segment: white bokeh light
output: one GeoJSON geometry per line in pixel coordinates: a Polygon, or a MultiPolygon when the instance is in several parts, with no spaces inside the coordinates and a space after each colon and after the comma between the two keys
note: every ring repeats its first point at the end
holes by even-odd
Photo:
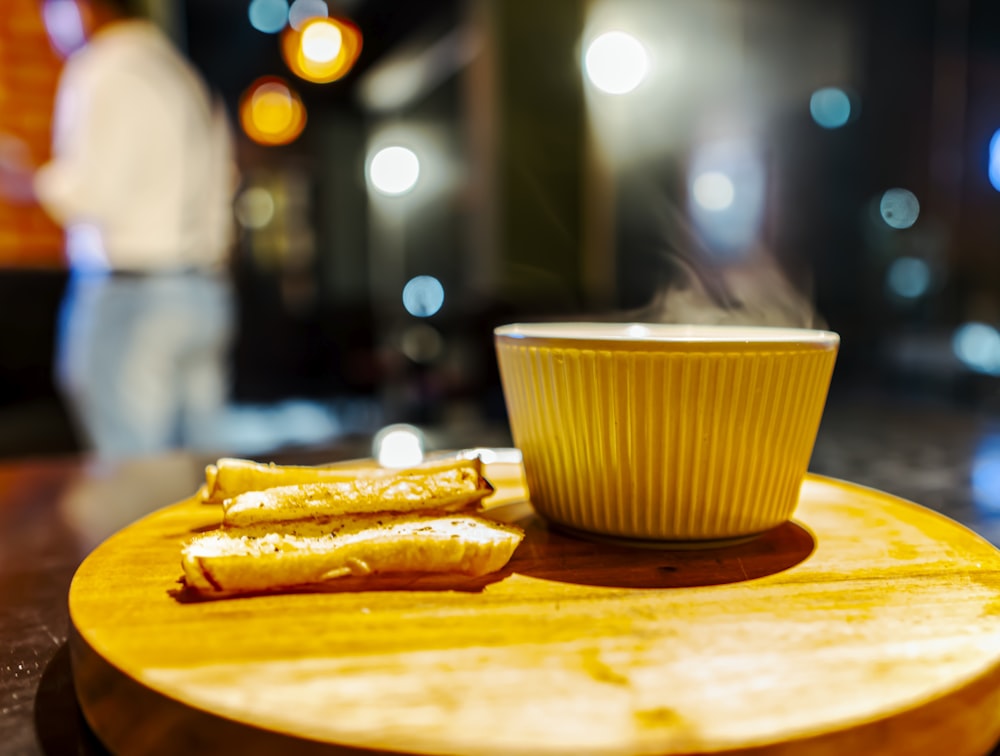
{"type": "Polygon", "coordinates": [[[692,195],[695,201],[703,208],[710,211],[721,211],[731,207],[735,197],[735,188],[731,179],[722,172],[711,171],[697,175],[692,184],[692,195]]]}
{"type": "Polygon", "coordinates": [[[307,22],[315,18],[326,18],[329,14],[329,10],[326,4],[323,0],[295,0],[292,5],[288,13],[288,21],[290,26],[297,31],[301,31],[307,22]]]}
{"type": "Polygon", "coordinates": [[[759,237],[763,221],[766,198],[766,172],[760,145],[746,135],[697,145],[691,152],[687,168],[688,184],[688,205],[692,221],[711,254],[720,259],[734,260],[746,256],[759,237]]]}
{"type": "Polygon", "coordinates": [[[413,278],[407,282],[403,289],[402,296],[402,302],[407,312],[416,317],[429,317],[437,313],[443,305],[445,296],[444,289],[440,281],[432,276],[422,275],[413,278]]]}
{"type": "Polygon", "coordinates": [[[373,455],[377,460],[380,466],[387,468],[403,468],[410,467],[420,464],[424,458],[424,437],[422,432],[414,426],[403,424],[398,424],[385,427],[377,433],[373,441],[373,455]]]}
{"type": "Polygon", "coordinates": [[[588,79],[598,89],[609,94],[625,94],[634,90],[644,80],[649,68],[649,59],[646,49],[635,37],[620,31],[611,31],[600,35],[590,43],[585,53],[584,68],[588,79]]]}
{"type": "Polygon", "coordinates": [[[371,185],[380,193],[392,196],[404,194],[412,190],[418,181],[420,170],[420,164],[417,155],[410,149],[400,146],[392,146],[379,149],[371,159],[368,169],[368,175],[371,185]]]}
{"type": "Polygon", "coordinates": [[[326,19],[319,19],[308,22],[302,33],[301,44],[302,55],[308,60],[317,63],[328,63],[336,58],[343,45],[343,35],[339,28],[333,23],[326,19]]]}
{"type": "Polygon", "coordinates": [[[235,214],[240,225],[251,230],[258,230],[267,226],[274,217],[275,205],[271,192],[262,187],[250,187],[240,194],[235,204],[235,214]]]}

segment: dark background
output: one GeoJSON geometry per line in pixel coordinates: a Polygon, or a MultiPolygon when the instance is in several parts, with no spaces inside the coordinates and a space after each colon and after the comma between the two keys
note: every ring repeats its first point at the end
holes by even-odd
{"type": "MultiPolygon", "coordinates": [[[[610,6],[578,0],[438,0],[418,3],[366,0],[329,5],[361,28],[365,46],[347,78],[326,86],[297,81],[282,63],[276,38],[251,28],[243,0],[176,0],[158,4],[159,16],[235,115],[239,97],[259,75],[283,75],[297,88],[309,113],[306,131],[288,147],[263,147],[240,138],[243,187],[263,187],[284,201],[268,229],[242,231],[232,261],[240,298],[240,336],[234,351],[233,403],[265,405],[296,397],[335,408],[349,430],[367,431],[397,420],[446,429],[456,423],[503,429],[505,421],[491,344],[492,326],[520,319],[660,317],[650,304],[684,282],[688,259],[707,281],[736,274],[765,306],[774,289],[760,271],[776,267],[813,315],[843,337],[832,399],[862,395],[964,408],[990,415],[997,406],[997,376],[959,359],[952,343],[957,328],[970,321],[995,326],[1000,318],[1000,197],[987,178],[989,142],[1000,123],[1000,6],[987,0],[875,0],[871,2],[623,0],[610,6]],[[685,191],[691,162],[701,144],[732,137],[747,138],[759,154],[765,178],[763,213],[751,254],[716,254],[700,240],[685,191]],[[371,140],[389,127],[430,133],[447,175],[432,190],[420,186],[397,205],[369,194],[363,174],[371,140]],[[638,36],[653,54],[653,75],[635,92],[617,99],[593,95],[580,71],[581,48],[612,7],[618,24],[638,36]],[[454,32],[475,39],[474,53],[442,66],[438,78],[389,111],[373,108],[362,95],[367,81],[394,60],[412,60],[454,32]],[[399,303],[402,282],[418,274],[435,275],[447,291],[442,311],[419,323],[399,303]],[[809,93],[826,86],[839,86],[852,96],[852,118],[841,129],[822,129],[809,115],[809,93]],[[887,287],[887,271],[900,256],[924,260],[932,274],[928,291],[917,298],[898,297],[887,287]],[[878,198],[892,187],[904,187],[920,200],[920,215],[912,228],[891,230],[878,215],[878,198]],[[433,327],[443,346],[415,359],[405,347],[415,325],[433,327]],[[601,132],[601,118],[619,107],[616,130],[601,132]],[[672,70],[656,71],[669,54],[676,56],[672,70]]],[[[0,276],[0,455],[12,457],[66,452],[81,448],[52,385],[51,348],[65,272],[9,266],[0,276]]]]}

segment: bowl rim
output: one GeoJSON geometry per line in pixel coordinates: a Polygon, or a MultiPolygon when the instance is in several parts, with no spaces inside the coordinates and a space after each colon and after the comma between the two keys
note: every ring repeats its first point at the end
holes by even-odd
{"type": "Polygon", "coordinates": [[[605,322],[563,321],[557,322],[512,323],[496,327],[494,331],[495,338],[531,341],[561,341],[633,344],[650,343],[689,344],[793,344],[819,346],[838,346],[841,337],[833,331],[806,328],[701,324],[674,324],[639,322],[605,322]]]}

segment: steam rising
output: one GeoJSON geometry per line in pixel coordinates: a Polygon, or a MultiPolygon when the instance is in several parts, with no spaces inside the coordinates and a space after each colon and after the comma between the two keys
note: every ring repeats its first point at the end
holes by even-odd
{"type": "Polygon", "coordinates": [[[680,211],[671,203],[661,203],[658,209],[658,235],[662,244],[660,254],[671,270],[671,283],[656,294],[646,307],[626,314],[625,319],[661,323],[823,328],[825,323],[815,310],[808,296],[793,286],[772,253],[760,244],[744,251],[739,260],[730,263],[713,259],[713,254],[680,211]]]}
{"type": "Polygon", "coordinates": [[[754,263],[714,274],[725,291],[725,304],[718,303],[694,270],[685,284],[672,287],[656,295],[650,304],[637,313],[637,319],[645,322],[819,328],[826,326],[807,298],[792,287],[774,261],[761,257],[754,263]]]}

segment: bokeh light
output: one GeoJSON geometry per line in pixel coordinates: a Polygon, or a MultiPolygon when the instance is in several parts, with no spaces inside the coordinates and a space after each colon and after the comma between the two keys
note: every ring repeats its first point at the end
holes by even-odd
{"type": "Polygon", "coordinates": [[[254,82],[242,96],[239,109],[240,122],[246,134],[253,140],[261,144],[270,146],[287,144],[293,141],[300,135],[306,124],[306,112],[299,95],[278,77],[264,77],[254,82]]]}
{"type": "Polygon", "coordinates": [[[993,515],[1000,514],[1000,436],[989,434],[984,437],[974,453],[970,474],[973,504],[984,513],[993,515]]]}
{"type": "Polygon", "coordinates": [[[635,323],[628,326],[625,330],[626,335],[631,338],[647,338],[650,334],[650,328],[647,326],[639,323],[635,323]]]}
{"type": "Polygon", "coordinates": [[[989,147],[989,156],[988,177],[991,184],[997,191],[1000,191],[1000,128],[992,136],[989,147]]]}
{"type": "Polygon", "coordinates": [[[315,18],[326,18],[329,14],[328,8],[324,0],[295,0],[290,7],[288,14],[288,22],[291,27],[296,30],[301,31],[306,23],[315,18]]]}
{"type": "Polygon", "coordinates": [[[826,129],[834,129],[842,127],[849,121],[851,114],[851,101],[849,97],[843,90],[833,87],[828,87],[814,91],[810,99],[810,113],[814,121],[820,126],[826,129]]]}
{"type": "Polygon", "coordinates": [[[920,210],[919,202],[914,194],[908,190],[900,188],[888,189],[882,196],[879,205],[880,214],[885,223],[895,229],[905,229],[914,225],[918,218],[920,210]]]}
{"type": "Polygon", "coordinates": [[[281,44],[282,57],[289,68],[299,78],[316,83],[328,83],[340,79],[351,70],[360,54],[363,36],[357,26],[343,18],[312,17],[299,28],[289,27],[283,34],[281,44]]]}
{"type": "Polygon", "coordinates": [[[931,280],[931,273],[930,268],[924,260],[912,257],[902,257],[895,260],[890,266],[887,273],[887,286],[893,294],[904,299],[918,299],[928,291],[931,280]]]}
{"type": "Polygon", "coordinates": [[[952,346],[955,355],[964,365],[975,372],[996,376],[1000,375],[1000,334],[995,327],[981,322],[969,322],[960,326],[955,332],[952,339],[952,346]]]}
{"type": "Polygon", "coordinates": [[[321,22],[308,24],[303,28],[301,42],[302,54],[308,62],[316,64],[326,64],[334,60],[341,50],[343,45],[343,35],[337,25],[325,19],[321,22]]]}
{"type": "Polygon", "coordinates": [[[380,193],[391,196],[402,195],[412,190],[418,181],[420,172],[420,163],[416,154],[408,148],[400,146],[389,146],[378,150],[370,160],[367,173],[371,186],[380,193]]]}
{"type": "Polygon", "coordinates": [[[764,215],[766,196],[766,173],[760,145],[749,136],[708,142],[698,145],[692,150],[687,168],[689,209],[692,222],[709,251],[718,259],[735,260],[746,255],[759,238],[764,215]]]}
{"type": "Polygon", "coordinates": [[[424,434],[414,426],[406,424],[394,424],[381,429],[375,436],[373,440],[373,455],[381,467],[396,469],[410,467],[420,464],[424,458],[424,434]]]}
{"type": "Polygon", "coordinates": [[[620,31],[613,31],[602,34],[592,41],[587,48],[584,60],[584,69],[587,77],[594,86],[605,93],[617,95],[633,91],[644,80],[649,68],[649,58],[645,48],[635,37],[620,31]]]}
{"type": "Polygon", "coordinates": [[[235,204],[235,212],[237,219],[241,226],[253,230],[265,228],[273,219],[275,208],[274,200],[271,192],[262,187],[249,187],[239,195],[235,204]]]}
{"type": "Polygon", "coordinates": [[[710,211],[723,211],[732,205],[735,195],[735,188],[731,179],[725,173],[710,171],[697,175],[692,184],[692,195],[696,203],[703,208],[710,211]]]}
{"type": "Polygon", "coordinates": [[[490,447],[475,447],[461,450],[451,455],[459,459],[473,460],[478,458],[485,465],[497,464],[523,464],[523,455],[520,449],[511,447],[506,448],[490,447]]]}
{"type": "Polygon", "coordinates": [[[400,347],[403,353],[414,362],[420,364],[430,364],[436,361],[444,352],[444,340],[441,333],[437,329],[425,322],[419,322],[410,326],[401,334],[400,347]]]}
{"type": "Polygon", "coordinates": [[[445,296],[444,289],[440,281],[432,276],[422,275],[413,278],[405,284],[402,294],[402,302],[407,312],[416,317],[426,318],[436,314],[443,305],[445,296]]]}
{"type": "Polygon", "coordinates": [[[280,32],[285,26],[288,21],[289,11],[287,0],[252,0],[248,8],[249,21],[254,28],[264,33],[273,34],[280,32]]]}

